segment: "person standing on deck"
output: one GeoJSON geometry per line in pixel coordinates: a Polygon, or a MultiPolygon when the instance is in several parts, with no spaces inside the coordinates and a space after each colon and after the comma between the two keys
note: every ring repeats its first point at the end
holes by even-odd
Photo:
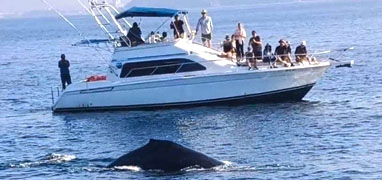
{"type": "Polygon", "coordinates": [[[69,85],[71,84],[71,78],[69,69],[70,65],[69,61],[65,59],[65,54],[63,54],[61,55],[61,59],[58,63],[58,67],[60,68],[60,72],[62,85],[62,89],[65,90],[66,88],[66,84],[69,85]]]}
{"type": "Polygon", "coordinates": [[[236,31],[235,32],[236,47],[237,51],[237,61],[240,61],[244,56],[244,41],[247,35],[245,30],[242,24],[240,23],[238,23],[238,27],[236,31]]]}
{"type": "Polygon", "coordinates": [[[197,35],[200,27],[201,35],[202,39],[203,45],[209,48],[213,47],[212,46],[212,41],[211,43],[212,38],[213,24],[211,17],[207,16],[207,10],[202,10],[201,15],[202,13],[202,16],[198,21],[196,28],[196,32],[195,35],[197,35]]]}
{"type": "Polygon", "coordinates": [[[249,46],[251,47],[254,54],[255,61],[256,60],[261,60],[263,59],[262,52],[262,42],[260,36],[257,35],[256,31],[252,31],[252,36],[249,41],[249,46]]]}
{"type": "Polygon", "coordinates": [[[179,19],[179,15],[175,15],[174,20],[175,21],[171,22],[170,28],[174,30],[174,39],[183,38],[184,38],[184,32],[185,32],[183,27],[184,23],[183,21],[179,19]]]}
{"type": "Polygon", "coordinates": [[[134,22],[132,27],[129,30],[128,35],[127,33],[127,38],[129,39],[131,44],[129,44],[133,47],[137,46],[144,43],[144,41],[141,36],[142,34],[142,32],[140,28],[139,27],[138,23],[134,22]]]}

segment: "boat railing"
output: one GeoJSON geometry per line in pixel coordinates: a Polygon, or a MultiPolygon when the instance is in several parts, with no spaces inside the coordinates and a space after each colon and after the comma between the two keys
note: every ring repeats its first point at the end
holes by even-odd
{"type": "Polygon", "coordinates": [[[96,0],[89,0],[89,5],[88,7],[81,3],[80,3],[95,20],[96,22],[108,37],[110,41],[114,43],[113,45],[116,46],[120,46],[123,44],[131,44],[130,40],[126,37],[127,35],[127,29],[131,27],[131,24],[124,18],[123,17],[121,21],[118,21],[115,17],[116,14],[119,14],[119,12],[114,6],[110,4],[105,1],[99,2],[96,0]]]}
{"type": "Polygon", "coordinates": [[[51,95],[52,105],[55,104],[55,97],[59,97],[60,95],[60,87],[56,86],[57,87],[51,87],[51,95]]]}

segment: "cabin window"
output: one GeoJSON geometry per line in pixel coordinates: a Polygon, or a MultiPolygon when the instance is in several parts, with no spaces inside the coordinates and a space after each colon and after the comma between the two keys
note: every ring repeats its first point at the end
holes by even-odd
{"type": "Polygon", "coordinates": [[[193,61],[186,59],[171,59],[167,60],[148,61],[144,62],[126,63],[122,66],[122,70],[120,76],[122,78],[133,77],[153,75],[167,74],[178,73],[198,71],[206,70],[206,68],[202,65],[193,61]]]}

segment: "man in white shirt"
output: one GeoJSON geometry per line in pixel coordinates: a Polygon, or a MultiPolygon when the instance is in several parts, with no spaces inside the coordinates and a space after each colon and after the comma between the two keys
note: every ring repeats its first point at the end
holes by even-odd
{"type": "Polygon", "coordinates": [[[201,12],[202,16],[199,20],[196,27],[196,32],[195,34],[196,36],[200,28],[202,39],[204,46],[211,48],[212,46],[212,41],[211,43],[212,38],[213,24],[211,17],[207,16],[207,10],[204,10],[201,12]]]}
{"type": "Polygon", "coordinates": [[[237,55],[237,59],[238,61],[242,59],[244,56],[245,55],[244,50],[244,41],[247,35],[243,25],[240,23],[238,23],[238,27],[234,34],[235,36],[236,43],[237,55]]]}

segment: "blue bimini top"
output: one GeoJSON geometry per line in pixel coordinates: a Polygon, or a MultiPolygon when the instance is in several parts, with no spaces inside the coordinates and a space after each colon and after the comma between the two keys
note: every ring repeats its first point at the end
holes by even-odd
{"type": "Polygon", "coordinates": [[[156,8],[138,7],[133,7],[115,16],[116,19],[119,19],[127,17],[172,17],[178,14],[187,14],[188,12],[186,11],[173,9],[161,8],[156,8]]]}

